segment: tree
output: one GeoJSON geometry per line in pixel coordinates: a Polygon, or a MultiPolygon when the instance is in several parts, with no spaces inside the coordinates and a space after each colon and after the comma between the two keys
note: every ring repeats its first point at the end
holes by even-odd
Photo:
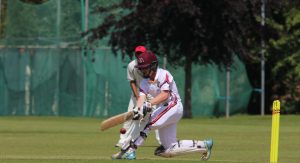
{"type": "Polygon", "coordinates": [[[124,55],[128,55],[132,56],[132,49],[137,45],[142,44],[146,45],[153,51],[159,55],[166,55],[169,62],[173,65],[178,65],[183,64],[185,69],[185,89],[184,112],[184,118],[192,118],[191,99],[192,84],[191,81],[192,63],[199,64],[207,64],[216,63],[221,69],[233,63],[233,55],[239,56],[242,60],[246,60],[250,58],[247,52],[250,48],[256,44],[259,34],[256,30],[252,31],[248,29],[259,26],[251,10],[254,5],[249,1],[245,1],[233,2],[229,0],[221,1],[178,0],[174,1],[170,0],[154,0],[150,1],[146,0],[133,1],[129,0],[124,0],[119,3],[106,7],[99,7],[94,11],[106,16],[102,24],[95,28],[91,29],[82,35],[87,36],[90,44],[98,40],[110,35],[109,44],[114,52],[120,51],[124,55]]]}
{"type": "Polygon", "coordinates": [[[272,67],[272,71],[274,82],[272,85],[272,93],[282,100],[285,109],[284,112],[289,113],[295,113],[299,112],[300,98],[299,100],[300,92],[299,88],[300,72],[300,50],[299,46],[300,42],[300,7],[295,7],[293,4],[292,7],[277,8],[276,19],[269,20],[270,27],[277,31],[276,37],[270,38],[269,41],[269,46],[270,58],[270,62],[274,62],[274,66],[272,67]]]}
{"type": "MultiPolygon", "coordinates": [[[[283,108],[287,109],[283,112],[290,113],[295,113],[299,105],[299,88],[297,92],[299,77],[299,45],[298,47],[299,41],[299,7],[294,7],[300,5],[298,1],[267,1],[266,6],[266,26],[261,30],[262,36],[266,43],[265,69],[266,73],[266,82],[265,86],[266,96],[265,95],[266,100],[265,109],[266,113],[271,113],[272,100],[279,99],[283,102],[283,108]]],[[[254,88],[260,88],[260,79],[257,74],[260,74],[260,58],[257,58],[245,63],[248,75],[251,83],[254,88]]],[[[256,114],[260,112],[260,102],[259,98],[254,91],[249,103],[248,112],[251,113],[256,114]]],[[[261,3],[258,1],[254,3],[257,4],[253,9],[257,16],[257,21],[261,21],[259,16],[261,3]]],[[[253,48],[252,53],[258,53],[260,46],[255,47],[257,48],[253,48]]]]}

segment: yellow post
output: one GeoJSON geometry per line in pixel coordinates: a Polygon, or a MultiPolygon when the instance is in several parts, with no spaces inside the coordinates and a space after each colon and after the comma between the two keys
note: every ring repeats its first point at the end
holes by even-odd
{"type": "Polygon", "coordinates": [[[278,161],[278,149],[279,135],[279,131],[280,113],[280,102],[279,100],[275,100],[274,102],[273,100],[272,113],[272,124],[271,137],[271,141],[270,158],[270,163],[277,163],[278,161]]]}

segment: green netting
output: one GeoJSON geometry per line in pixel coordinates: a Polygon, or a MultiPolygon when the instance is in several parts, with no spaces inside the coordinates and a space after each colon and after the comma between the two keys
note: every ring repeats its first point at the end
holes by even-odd
{"type": "MultiPolygon", "coordinates": [[[[126,111],[130,96],[130,88],[126,76],[126,69],[130,59],[122,60],[120,55],[114,56],[103,40],[99,42],[99,47],[95,48],[95,53],[90,49],[81,48],[85,43],[80,36],[80,32],[87,27],[94,27],[101,21],[101,17],[90,14],[86,21],[85,16],[85,0],[50,0],[40,5],[33,5],[24,3],[18,0],[8,0],[6,10],[1,10],[1,27],[3,32],[0,36],[0,94],[1,98],[0,105],[0,115],[48,115],[71,116],[90,116],[105,117],[126,111]]],[[[206,66],[193,65],[192,98],[193,116],[225,115],[226,73],[218,69],[215,65],[206,66]]],[[[243,64],[237,58],[231,72],[231,85],[230,108],[231,114],[245,112],[252,89],[248,81],[243,64]]],[[[167,66],[174,76],[183,100],[184,98],[184,72],[182,68],[174,68],[167,66]]],[[[90,8],[99,5],[106,5],[112,1],[97,0],[89,3],[90,8]]],[[[159,63],[162,65],[162,58],[159,63]]]]}
{"type": "Polygon", "coordinates": [[[3,89],[5,100],[1,103],[2,105],[0,110],[3,115],[66,115],[80,115],[82,111],[83,100],[83,68],[80,50],[70,49],[53,49],[21,48],[22,50],[14,48],[5,48],[0,50],[1,58],[1,72],[2,76],[1,85],[3,89]]]}
{"type": "MultiPolygon", "coordinates": [[[[194,116],[209,116],[213,115],[218,116],[224,116],[226,108],[226,99],[228,98],[230,103],[230,114],[242,113],[246,113],[248,103],[252,90],[246,74],[245,68],[241,61],[236,58],[235,57],[235,61],[231,68],[230,75],[230,96],[231,97],[226,97],[226,70],[220,70],[216,65],[202,66],[197,65],[193,65],[192,78],[192,111],[194,116]]],[[[184,72],[183,68],[175,69],[171,67],[170,71],[173,75],[179,88],[179,90],[182,100],[184,100],[184,72]]]]}

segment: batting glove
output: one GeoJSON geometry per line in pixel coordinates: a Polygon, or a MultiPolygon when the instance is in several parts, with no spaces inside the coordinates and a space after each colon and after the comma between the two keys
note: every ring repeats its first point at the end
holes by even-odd
{"type": "Polygon", "coordinates": [[[133,112],[134,114],[132,119],[134,120],[138,120],[143,116],[143,112],[142,109],[138,108],[139,107],[134,107],[133,112]]]}
{"type": "Polygon", "coordinates": [[[145,101],[143,105],[143,115],[145,116],[147,113],[152,111],[152,106],[150,102],[145,101]]]}

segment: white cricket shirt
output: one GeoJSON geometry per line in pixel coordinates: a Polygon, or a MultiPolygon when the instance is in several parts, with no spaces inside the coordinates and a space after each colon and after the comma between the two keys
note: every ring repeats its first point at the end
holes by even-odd
{"type": "Polygon", "coordinates": [[[127,77],[128,81],[135,81],[137,86],[138,89],[140,84],[140,83],[143,79],[142,72],[136,68],[135,69],[135,65],[137,65],[137,61],[135,60],[134,60],[130,62],[127,67],[127,77]]]}
{"type": "Polygon", "coordinates": [[[145,95],[149,94],[153,97],[155,97],[163,90],[168,90],[170,94],[169,98],[164,102],[166,102],[177,101],[175,102],[181,101],[177,88],[177,87],[172,75],[166,70],[159,68],[158,67],[156,74],[154,82],[149,82],[149,78],[146,78],[141,81],[140,88],[140,95],[145,95]]]}

